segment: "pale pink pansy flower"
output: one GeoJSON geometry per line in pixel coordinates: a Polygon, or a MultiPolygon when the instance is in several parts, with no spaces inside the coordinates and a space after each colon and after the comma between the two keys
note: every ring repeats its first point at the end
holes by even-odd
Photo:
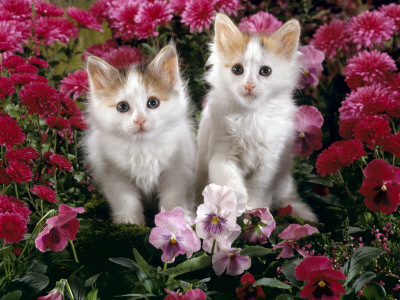
{"type": "Polygon", "coordinates": [[[220,251],[215,253],[212,258],[212,265],[216,275],[221,275],[225,270],[227,275],[235,276],[241,274],[246,270],[250,268],[251,264],[251,259],[247,256],[241,256],[240,253],[241,249],[237,248],[232,248],[232,249],[220,251]]]}
{"type": "Polygon", "coordinates": [[[170,295],[168,295],[163,299],[166,300],[206,300],[206,296],[204,292],[202,290],[198,289],[191,289],[186,291],[186,293],[181,293],[179,290],[176,292],[166,289],[164,290],[170,295]]]}
{"type": "Polygon", "coordinates": [[[301,65],[302,69],[302,74],[300,78],[299,87],[303,88],[309,83],[313,85],[313,86],[317,86],[319,82],[319,77],[321,77],[323,69],[322,63],[325,58],[325,54],[311,45],[303,46],[299,47],[301,54],[298,60],[301,65]]]}
{"type": "Polygon", "coordinates": [[[268,208],[257,208],[255,209],[247,210],[244,215],[244,219],[245,223],[250,222],[247,230],[243,233],[242,238],[246,240],[252,244],[265,244],[275,228],[276,224],[274,219],[268,208]]]}

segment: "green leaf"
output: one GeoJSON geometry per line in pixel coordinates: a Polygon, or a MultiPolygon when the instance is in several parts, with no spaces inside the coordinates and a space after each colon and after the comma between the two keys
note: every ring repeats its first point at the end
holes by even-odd
{"type": "Polygon", "coordinates": [[[85,300],[86,296],[86,294],[83,282],[82,281],[79,277],[75,275],[71,275],[68,279],[68,283],[70,287],[75,300],[85,300]]]}
{"type": "Polygon", "coordinates": [[[362,296],[368,300],[382,300],[386,299],[386,292],[384,288],[380,285],[376,283],[369,285],[363,289],[363,292],[362,296]]]}
{"type": "Polygon", "coordinates": [[[332,187],[333,185],[333,184],[332,180],[324,178],[317,176],[309,176],[306,181],[312,183],[321,185],[329,187],[332,187]]]}
{"type": "Polygon", "coordinates": [[[294,260],[282,266],[281,270],[282,272],[285,276],[291,283],[293,285],[300,288],[301,287],[303,286],[303,282],[298,280],[295,275],[295,271],[294,270],[297,265],[303,260],[301,259],[296,259],[298,260],[294,260]]]}
{"type": "Polygon", "coordinates": [[[292,300],[294,299],[291,295],[287,294],[282,294],[278,296],[274,299],[279,300],[292,300]]]}
{"type": "Polygon", "coordinates": [[[116,298],[125,298],[129,297],[129,300],[143,299],[147,299],[149,297],[154,297],[157,295],[151,294],[125,294],[127,295],[123,295],[113,296],[116,298]]]}
{"type": "Polygon", "coordinates": [[[139,265],[135,262],[133,260],[126,258],[121,257],[117,258],[110,258],[108,259],[112,262],[128,268],[136,271],[136,270],[140,269],[139,265]]]}
{"type": "Polygon", "coordinates": [[[360,247],[353,253],[349,259],[345,264],[342,271],[348,275],[343,285],[346,285],[361,271],[363,267],[369,264],[383,252],[383,250],[377,248],[371,247],[360,247]]]}
{"type": "Polygon", "coordinates": [[[170,276],[172,278],[187,273],[195,271],[209,267],[211,264],[211,257],[209,256],[203,256],[199,257],[193,258],[187,260],[180,264],[175,267],[168,269],[164,270],[163,273],[170,276]]]}
{"type": "Polygon", "coordinates": [[[364,285],[372,280],[376,277],[376,274],[372,272],[364,272],[356,279],[352,286],[355,291],[355,293],[359,293],[358,292],[364,285]]]}
{"type": "MultiPolygon", "coordinates": [[[[33,272],[29,272],[23,276],[17,278],[12,281],[18,283],[23,283],[24,287],[23,291],[26,290],[26,293],[30,295],[34,295],[40,292],[45,288],[46,288],[49,283],[49,278],[46,276],[40,273],[33,272]]],[[[24,294],[25,296],[25,291],[24,294]]]]}
{"type": "Polygon", "coordinates": [[[256,281],[253,285],[253,287],[257,286],[257,285],[270,287],[273,288],[285,289],[289,289],[293,288],[291,286],[280,281],[274,278],[263,278],[261,279],[256,281]]]}
{"type": "Polygon", "coordinates": [[[275,252],[271,249],[260,246],[249,246],[241,250],[240,255],[243,256],[248,256],[251,258],[255,257],[259,257],[274,253],[275,252]]]}
{"type": "Polygon", "coordinates": [[[136,248],[134,248],[133,251],[134,256],[137,263],[146,273],[151,274],[155,272],[155,269],[148,264],[140,254],[136,248]]]}
{"type": "Polygon", "coordinates": [[[6,257],[10,254],[12,253],[13,247],[14,246],[8,246],[5,248],[0,250],[0,257],[6,257]]]}
{"type": "Polygon", "coordinates": [[[93,290],[92,289],[86,297],[85,300],[98,300],[97,293],[98,295],[98,290],[96,289],[93,290]]]}
{"type": "Polygon", "coordinates": [[[85,287],[89,287],[94,285],[101,274],[101,273],[94,275],[87,279],[84,284],[85,287]]]}
{"type": "Polygon", "coordinates": [[[2,297],[1,300],[18,300],[20,299],[22,295],[22,291],[18,290],[16,291],[14,291],[7,294],[2,297]]]}

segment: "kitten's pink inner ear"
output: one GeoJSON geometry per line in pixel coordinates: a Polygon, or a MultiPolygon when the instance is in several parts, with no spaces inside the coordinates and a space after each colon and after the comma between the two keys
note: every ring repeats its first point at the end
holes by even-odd
{"type": "Polygon", "coordinates": [[[226,55],[230,55],[243,52],[246,46],[246,39],[233,22],[227,16],[222,14],[218,14],[216,18],[215,27],[215,40],[217,47],[219,51],[226,55]]]}
{"type": "Polygon", "coordinates": [[[106,88],[105,87],[102,83],[101,80],[101,76],[103,76],[97,73],[93,73],[95,74],[92,74],[91,78],[92,78],[93,85],[94,85],[96,89],[102,90],[106,88]]]}
{"type": "Polygon", "coordinates": [[[277,41],[280,46],[280,53],[284,55],[286,58],[291,59],[293,55],[298,49],[300,34],[300,26],[298,20],[290,20],[284,24],[281,28],[277,31],[271,36],[277,41]]]}
{"type": "Polygon", "coordinates": [[[176,83],[178,74],[178,65],[177,58],[173,56],[166,60],[162,65],[162,69],[167,75],[169,80],[170,86],[172,86],[176,83]]]}

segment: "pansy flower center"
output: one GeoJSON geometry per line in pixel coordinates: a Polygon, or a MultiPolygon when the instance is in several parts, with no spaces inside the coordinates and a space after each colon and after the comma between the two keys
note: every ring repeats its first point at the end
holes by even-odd
{"type": "Polygon", "coordinates": [[[218,224],[219,222],[219,220],[217,216],[214,216],[211,220],[212,223],[214,224],[218,224]]]}
{"type": "Polygon", "coordinates": [[[214,213],[209,213],[211,214],[207,214],[205,219],[203,222],[203,227],[204,231],[213,235],[219,235],[225,230],[224,228],[227,221],[224,217],[218,216],[218,215],[214,213]]]}
{"type": "Polygon", "coordinates": [[[387,191],[387,187],[384,185],[382,185],[381,190],[381,191],[386,192],[387,191]]]}
{"type": "Polygon", "coordinates": [[[300,140],[301,139],[305,138],[305,136],[304,132],[301,132],[299,135],[300,140]]]}
{"type": "Polygon", "coordinates": [[[320,282],[319,280],[318,286],[322,288],[323,288],[327,285],[326,284],[325,282],[321,280],[320,282]]]}
{"type": "Polygon", "coordinates": [[[170,238],[170,243],[173,244],[173,245],[177,243],[177,240],[175,235],[173,233],[172,236],[170,238]]]}

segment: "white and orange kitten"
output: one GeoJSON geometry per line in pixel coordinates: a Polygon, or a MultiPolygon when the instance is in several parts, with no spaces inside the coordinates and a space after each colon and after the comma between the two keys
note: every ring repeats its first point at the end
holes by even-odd
{"type": "Polygon", "coordinates": [[[275,209],[289,205],[293,206],[292,215],[312,221],[318,221],[311,208],[298,199],[292,175],[293,157],[292,151],[295,135],[293,120],[296,108],[292,95],[300,73],[300,68],[297,60],[300,30],[299,21],[291,20],[286,23],[276,32],[269,36],[248,34],[240,32],[234,23],[226,15],[218,14],[215,23],[215,37],[211,47],[211,55],[208,62],[212,67],[205,77],[212,88],[207,96],[207,103],[202,115],[198,135],[198,152],[196,176],[196,203],[202,203],[201,192],[209,182],[232,187],[243,193],[247,199],[247,205],[252,208],[265,207],[275,209]]]}
{"type": "Polygon", "coordinates": [[[162,207],[169,210],[177,206],[185,208],[189,216],[193,208],[193,185],[195,154],[194,139],[188,109],[189,102],[186,91],[185,85],[180,76],[176,49],[170,45],[162,49],[149,65],[135,65],[123,70],[117,70],[98,57],[90,56],[87,62],[90,86],[87,110],[90,128],[84,140],[88,163],[94,175],[95,180],[105,195],[111,207],[113,222],[120,223],[145,224],[144,209],[154,206],[154,199],[158,199],[158,210],[162,207]]]}

